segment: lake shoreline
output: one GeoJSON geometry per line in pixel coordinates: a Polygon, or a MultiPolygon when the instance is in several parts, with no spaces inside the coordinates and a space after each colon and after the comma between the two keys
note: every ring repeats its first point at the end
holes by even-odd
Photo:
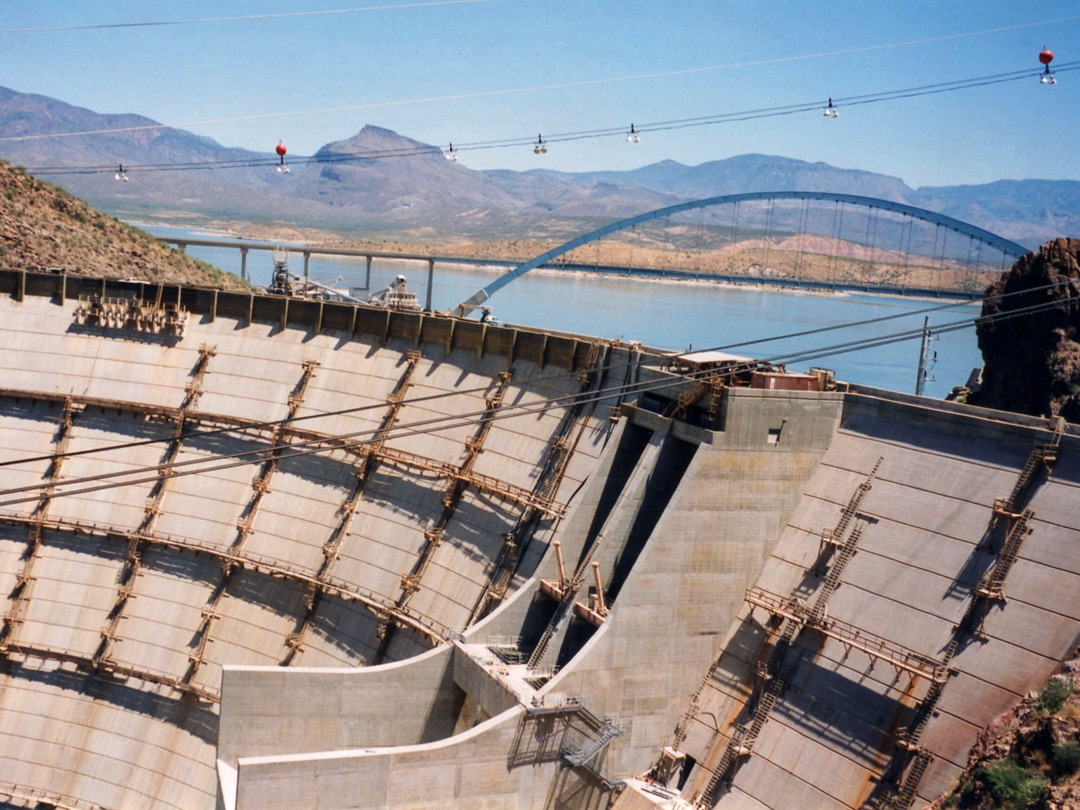
{"type": "MultiPolygon", "coordinates": [[[[500,322],[569,333],[632,341],[674,352],[706,348],[745,345],[762,360],[777,358],[795,372],[808,362],[833,368],[838,379],[887,390],[908,391],[915,376],[924,309],[931,308],[931,326],[979,317],[978,303],[937,299],[924,303],[912,297],[785,288],[772,285],[727,283],[721,280],[649,277],[547,268],[525,274],[489,300],[500,322]],[[869,340],[874,351],[860,352],[845,348],[853,341],[869,340]],[[824,328],[841,328],[845,332],[818,334],[824,328]],[[905,320],[881,319],[895,314],[905,320]]],[[[972,368],[982,365],[972,330],[956,330],[934,335],[938,358],[936,380],[927,384],[927,396],[942,396],[967,379],[972,368]]],[[[448,311],[505,272],[505,268],[447,264],[437,266],[431,302],[436,311],[448,311]]],[[[365,258],[315,256],[310,257],[310,276],[338,289],[356,288],[358,298],[367,298],[365,258]]],[[[422,303],[426,300],[427,261],[374,259],[369,291],[387,286],[397,274],[405,275],[422,303]]],[[[187,253],[224,268],[239,269],[239,249],[189,246],[187,253]]],[[[251,250],[246,268],[256,284],[268,285],[272,264],[270,252],[251,250]]],[[[174,238],[223,236],[206,228],[168,228],[150,225],[156,233],[174,238]]],[[[293,247],[293,271],[302,271],[299,250],[293,247]]]]}
{"type": "MultiPolygon", "coordinates": [[[[763,290],[796,296],[817,296],[829,298],[843,298],[855,295],[888,298],[902,297],[914,301],[930,301],[968,303],[979,300],[945,293],[938,295],[909,293],[893,290],[855,289],[833,289],[823,286],[798,286],[765,280],[740,281],[725,277],[661,275],[662,271],[642,268],[647,272],[591,270],[579,266],[574,268],[540,267],[529,272],[534,274],[564,277],[593,278],[603,280],[625,279],[638,283],[667,284],[736,290],[763,290]]],[[[293,242],[281,239],[248,236],[234,228],[192,227],[171,223],[131,221],[127,223],[144,229],[163,228],[183,229],[208,238],[250,239],[254,242],[271,243],[276,241],[286,247],[317,246],[324,243],[293,242]]],[[[471,262],[460,266],[495,278],[508,271],[505,266],[484,264],[485,259],[501,262],[518,261],[517,257],[508,258],[463,256],[471,262]]],[[[380,258],[380,261],[415,264],[418,260],[408,259],[380,258]]],[[[426,248],[412,244],[412,251],[423,253],[426,248]]],[[[410,246],[395,243],[394,247],[403,249],[410,246]]],[[[343,257],[335,257],[341,261],[353,262],[343,257]]],[[[334,260],[334,257],[326,256],[324,260],[334,260]]]]}

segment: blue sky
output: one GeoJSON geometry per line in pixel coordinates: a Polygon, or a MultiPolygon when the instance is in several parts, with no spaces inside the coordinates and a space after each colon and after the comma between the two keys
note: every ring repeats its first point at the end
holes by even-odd
{"type": "MultiPolygon", "coordinates": [[[[228,145],[268,151],[282,138],[294,154],[310,154],[325,143],[348,137],[370,122],[427,143],[469,142],[618,126],[805,102],[1038,67],[1037,54],[1045,44],[1057,53],[1056,64],[1080,57],[1080,2],[822,2],[768,2],[495,0],[477,3],[193,25],[0,34],[0,84],[105,112],[135,112],[170,123],[365,105],[389,105],[368,109],[186,127],[228,145]],[[1012,30],[914,45],[636,80],[414,104],[399,102],[784,59],[996,29],[1012,30]],[[1014,26],[1066,17],[1077,19],[1027,27],[1014,26]]],[[[542,157],[523,147],[464,153],[461,162],[473,168],[629,169],[668,158],[692,165],[754,151],[892,174],[915,186],[986,182],[1002,178],[1080,179],[1080,76],[1080,71],[1060,74],[1057,86],[1042,86],[1036,79],[843,110],[837,121],[812,113],[649,134],[636,146],[611,137],[555,145],[542,157]]],[[[5,0],[1,28],[171,20],[402,4],[401,0],[276,0],[220,2],[156,0],[5,0]]]]}

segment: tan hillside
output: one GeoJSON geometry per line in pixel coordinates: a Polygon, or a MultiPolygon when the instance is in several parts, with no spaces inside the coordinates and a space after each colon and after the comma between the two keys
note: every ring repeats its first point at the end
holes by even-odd
{"type": "Polygon", "coordinates": [[[169,248],[142,231],[122,223],[95,210],[84,201],[72,196],[63,189],[41,181],[0,160],[0,268],[20,269],[43,268],[62,268],[70,273],[119,278],[135,278],[158,282],[179,283],[228,289],[246,289],[247,285],[235,276],[169,248]]]}

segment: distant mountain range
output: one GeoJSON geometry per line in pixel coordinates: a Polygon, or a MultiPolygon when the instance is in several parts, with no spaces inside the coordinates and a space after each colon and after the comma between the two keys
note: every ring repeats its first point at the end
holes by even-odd
{"type": "MultiPolygon", "coordinates": [[[[756,153],[690,166],[667,160],[634,170],[570,173],[539,169],[525,172],[503,170],[479,171],[443,159],[440,150],[378,127],[366,126],[355,137],[322,146],[318,156],[348,160],[298,165],[286,176],[265,167],[205,171],[199,165],[224,161],[267,160],[268,154],[224,147],[210,139],[175,129],[138,129],[87,136],[0,142],[0,158],[29,167],[194,164],[188,171],[132,171],[129,183],[118,183],[108,174],[42,175],[111,213],[132,216],[158,215],[283,222],[344,232],[507,238],[581,232],[599,223],[691,199],[750,191],[804,190],[849,193],[901,202],[943,213],[1031,246],[1060,235],[1080,235],[1080,182],[1063,180],[1002,180],[982,185],[911,188],[897,177],[756,153]],[[356,153],[413,153],[376,159],[353,159],[356,153]]],[[[0,88],[0,137],[150,126],[156,122],[134,114],[104,115],[51,98],[0,88]]]]}

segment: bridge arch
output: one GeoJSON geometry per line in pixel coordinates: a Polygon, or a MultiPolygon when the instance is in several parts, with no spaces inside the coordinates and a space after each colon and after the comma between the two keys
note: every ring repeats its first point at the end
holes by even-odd
{"type": "Polygon", "coordinates": [[[717,196],[672,205],[624,219],[579,236],[532,259],[518,265],[476,292],[454,311],[459,316],[464,316],[474,307],[478,306],[516,278],[577,248],[618,232],[652,220],[661,219],[686,211],[750,201],[789,200],[807,200],[846,203],[898,213],[939,226],[978,240],[1008,256],[1020,257],[1030,251],[1024,246],[981,228],[933,211],[883,199],[851,194],[811,191],[775,191],[771,192],[750,192],[717,196]]]}

